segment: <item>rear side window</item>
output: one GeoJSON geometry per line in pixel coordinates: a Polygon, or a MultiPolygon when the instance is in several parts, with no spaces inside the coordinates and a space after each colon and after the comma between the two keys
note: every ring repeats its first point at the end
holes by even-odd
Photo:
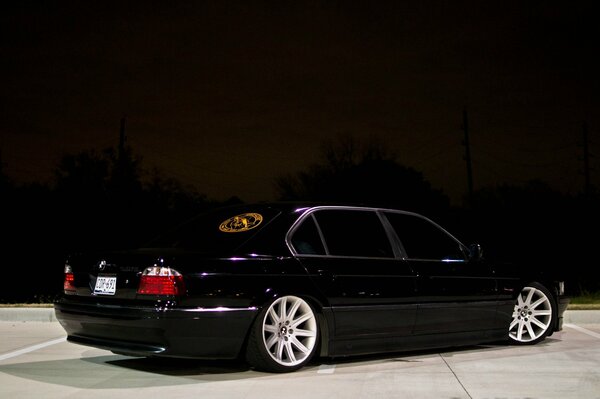
{"type": "Polygon", "coordinates": [[[291,239],[291,244],[298,254],[309,255],[325,255],[326,253],[324,248],[316,225],[312,216],[312,214],[302,221],[301,225],[295,230],[291,239]]]}
{"type": "Polygon", "coordinates": [[[208,253],[220,254],[233,252],[260,232],[275,219],[280,215],[279,211],[268,207],[243,205],[215,209],[197,216],[147,244],[147,247],[178,248],[208,253]]]}
{"type": "Polygon", "coordinates": [[[408,258],[412,259],[433,260],[447,260],[461,261],[465,260],[461,245],[451,236],[436,225],[426,219],[412,215],[397,213],[384,213],[393,227],[404,247],[408,258]]]}
{"type": "Polygon", "coordinates": [[[378,215],[373,211],[331,209],[315,211],[314,215],[321,230],[329,255],[338,256],[371,257],[394,257],[393,252],[387,235],[378,215]]]}

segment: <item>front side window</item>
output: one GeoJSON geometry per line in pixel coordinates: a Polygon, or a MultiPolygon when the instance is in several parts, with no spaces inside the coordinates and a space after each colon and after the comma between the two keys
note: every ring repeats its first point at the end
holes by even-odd
{"type": "Polygon", "coordinates": [[[314,215],[322,233],[329,255],[336,256],[371,257],[387,258],[394,256],[388,237],[378,215],[373,211],[338,209],[317,210],[314,215]]]}
{"type": "Polygon", "coordinates": [[[461,246],[456,240],[443,230],[428,220],[424,218],[413,215],[389,212],[385,214],[395,231],[403,245],[409,259],[435,260],[448,261],[464,261],[465,259],[461,246]]]}

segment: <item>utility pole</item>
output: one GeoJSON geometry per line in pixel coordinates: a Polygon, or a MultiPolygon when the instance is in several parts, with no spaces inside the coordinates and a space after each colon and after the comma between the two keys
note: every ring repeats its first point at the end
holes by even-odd
{"type": "Polygon", "coordinates": [[[590,170],[589,161],[589,149],[588,128],[587,123],[584,121],[582,125],[582,142],[583,154],[584,172],[583,170],[584,178],[584,195],[589,198],[591,195],[590,170]]]}
{"type": "Polygon", "coordinates": [[[8,179],[4,174],[4,167],[7,165],[3,162],[2,155],[2,148],[0,145],[0,190],[4,184],[8,179]]]}
{"type": "Polygon", "coordinates": [[[127,163],[127,156],[125,144],[126,140],[125,127],[126,117],[122,117],[120,121],[119,142],[117,151],[117,156],[113,171],[113,181],[115,193],[120,197],[124,196],[127,188],[127,176],[128,172],[127,163]]]}
{"type": "Polygon", "coordinates": [[[468,118],[466,106],[463,110],[463,121],[462,128],[464,132],[464,139],[461,144],[465,147],[465,152],[464,159],[466,162],[467,170],[467,174],[468,196],[469,206],[473,206],[473,184],[472,163],[470,149],[468,118]]]}
{"type": "Polygon", "coordinates": [[[125,125],[126,119],[127,118],[123,117],[120,122],[120,131],[119,140],[118,155],[118,159],[121,160],[124,154],[126,137],[125,132],[125,125]]]}

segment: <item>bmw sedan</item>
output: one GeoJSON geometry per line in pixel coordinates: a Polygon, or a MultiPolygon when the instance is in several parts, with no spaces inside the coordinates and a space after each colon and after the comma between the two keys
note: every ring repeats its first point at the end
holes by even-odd
{"type": "Polygon", "coordinates": [[[529,268],[497,264],[483,257],[479,245],[466,246],[442,227],[422,215],[398,210],[367,207],[277,203],[220,208],[198,216],[144,247],[136,250],[71,254],[64,267],[64,294],[55,304],[56,317],[67,332],[69,341],[131,356],[212,359],[244,359],[255,369],[273,372],[295,371],[307,364],[313,356],[334,357],[448,347],[502,341],[518,344],[534,344],[562,328],[562,315],[568,304],[562,281],[529,268]]]}

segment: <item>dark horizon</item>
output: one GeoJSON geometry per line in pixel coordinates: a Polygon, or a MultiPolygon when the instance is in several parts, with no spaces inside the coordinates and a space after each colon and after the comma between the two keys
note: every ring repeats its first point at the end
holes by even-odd
{"type": "MultiPolygon", "coordinates": [[[[599,84],[595,37],[599,37],[594,1],[563,5],[504,2],[501,6],[460,1],[449,4],[437,2],[276,2],[112,3],[34,2],[11,4],[2,16],[4,93],[1,97],[3,127],[1,131],[0,148],[5,173],[17,183],[48,182],[61,155],[118,145],[120,118],[127,117],[127,142],[149,167],[156,166],[166,174],[221,200],[235,195],[247,201],[273,199],[273,180],[282,173],[296,173],[319,161],[320,142],[343,135],[381,138],[402,164],[421,171],[429,182],[459,204],[468,187],[461,126],[463,108],[468,110],[475,189],[538,179],[565,193],[575,194],[584,191],[582,123],[588,124],[589,154],[596,154],[600,121],[599,84]]],[[[598,186],[598,159],[590,156],[591,184],[598,186]]]]}

